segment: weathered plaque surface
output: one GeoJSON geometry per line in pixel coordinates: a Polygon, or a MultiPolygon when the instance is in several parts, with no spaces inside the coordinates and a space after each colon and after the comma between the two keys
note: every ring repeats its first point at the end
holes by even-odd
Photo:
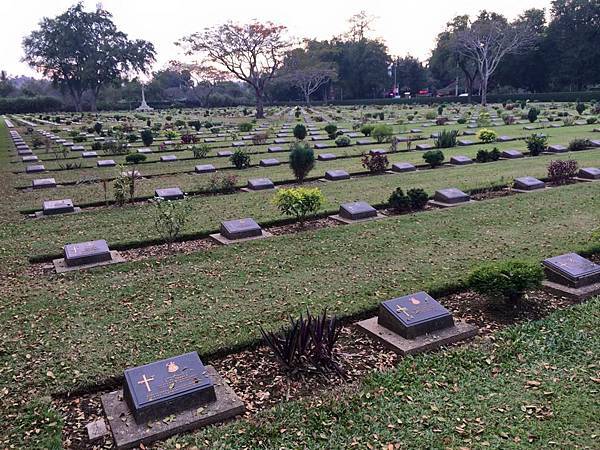
{"type": "Polygon", "coordinates": [[[108,159],[110,160],[101,160],[97,161],[97,166],[100,167],[112,167],[116,166],[116,162],[114,160],[108,159]]]}
{"type": "Polygon", "coordinates": [[[33,162],[38,161],[38,157],[34,155],[31,155],[27,156],[23,156],[22,159],[23,162],[33,162]]]}
{"type": "Polygon", "coordinates": [[[523,153],[518,150],[514,149],[508,149],[501,152],[501,157],[508,159],[513,159],[522,158],[524,157],[523,153]]]}
{"type": "Polygon", "coordinates": [[[451,204],[456,204],[470,201],[470,196],[462,191],[456,188],[447,188],[445,189],[437,190],[434,196],[434,200],[442,203],[451,204]]]}
{"type": "Polygon", "coordinates": [[[54,178],[46,178],[44,179],[40,179],[32,180],[32,185],[33,189],[51,188],[56,187],[56,182],[54,178]]]}
{"type": "Polygon", "coordinates": [[[591,167],[587,167],[585,168],[581,168],[578,173],[578,177],[581,178],[593,180],[599,180],[600,178],[600,168],[591,167]]]}
{"type": "Polygon", "coordinates": [[[380,304],[378,319],[378,323],[405,338],[410,339],[445,328],[454,326],[454,321],[450,312],[434,299],[425,292],[418,292],[413,294],[386,301],[380,304]]]}
{"type": "Polygon", "coordinates": [[[473,145],[474,143],[474,141],[465,139],[460,139],[456,141],[459,146],[466,146],[473,145]]]}
{"type": "Polygon", "coordinates": [[[224,151],[218,151],[217,154],[218,157],[228,157],[232,155],[233,153],[230,151],[226,151],[226,150],[224,151]]]}
{"type": "Polygon", "coordinates": [[[71,199],[63,199],[59,200],[51,200],[43,202],[43,215],[50,215],[68,213],[74,212],[74,207],[73,203],[71,199]]]}
{"type": "Polygon", "coordinates": [[[260,166],[265,167],[269,167],[276,166],[280,165],[280,161],[278,159],[274,158],[268,158],[260,160],[260,166]]]}
{"type": "Polygon", "coordinates": [[[469,157],[462,155],[455,155],[457,156],[452,156],[450,160],[450,163],[456,165],[463,165],[472,164],[473,160],[469,157]]]}
{"type": "Polygon", "coordinates": [[[252,179],[248,180],[248,189],[253,190],[261,190],[274,189],[274,184],[270,179],[266,178],[259,178],[255,179],[252,179]]]}
{"type": "Polygon", "coordinates": [[[503,135],[501,137],[500,135],[497,139],[498,142],[508,142],[517,139],[511,136],[503,135]]]}
{"type": "Polygon", "coordinates": [[[198,173],[211,173],[216,171],[216,169],[213,165],[209,164],[205,164],[207,165],[196,165],[195,168],[195,172],[198,173]]]}
{"type": "Polygon", "coordinates": [[[155,190],[155,196],[162,198],[166,200],[178,200],[184,198],[184,194],[179,187],[171,187],[167,188],[160,188],[155,190]]]}
{"type": "Polygon", "coordinates": [[[555,145],[550,145],[547,147],[547,151],[549,152],[556,153],[563,153],[567,151],[567,147],[564,146],[559,144],[553,144],[555,145]]]}
{"type": "Polygon", "coordinates": [[[545,188],[545,183],[542,181],[534,177],[521,177],[514,180],[514,188],[520,190],[532,190],[541,189],[545,188]]]}
{"type": "Polygon", "coordinates": [[[141,423],[165,417],[178,412],[205,404],[216,400],[214,387],[212,381],[207,375],[206,369],[195,351],[145,365],[125,370],[124,397],[136,421],[141,423]]]}
{"type": "Polygon", "coordinates": [[[220,231],[223,236],[230,240],[241,239],[262,235],[262,228],[251,218],[246,218],[227,221],[221,223],[220,231]]]}
{"type": "Polygon", "coordinates": [[[595,283],[600,281],[600,265],[597,264],[575,253],[566,254],[547,259],[542,262],[544,266],[547,278],[553,281],[568,285],[574,287],[580,287],[595,283]]]}
{"type": "Polygon", "coordinates": [[[268,152],[273,153],[281,152],[285,151],[283,147],[277,146],[272,146],[268,147],[268,152]]]}
{"type": "Polygon", "coordinates": [[[40,164],[36,164],[38,165],[28,165],[26,168],[26,173],[36,173],[45,171],[45,166],[40,164]]]}
{"type": "Polygon", "coordinates": [[[324,153],[319,155],[318,156],[318,160],[321,161],[327,161],[336,159],[338,157],[334,154],[330,153],[324,153]]]}
{"type": "Polygon", "coordinates": [[[350,177],[349,173],[343,170],[330,170],[325,173],[325,179],[333,181],[349,179],[350,177]]]}
{"type": "Polygon", "coordinates": [[[106,240],[95,240],[86,242],[70,244],[65,245],[63,249],[64,258],[66,266],[76,266],[97,263],[111,260],[112,259],[110,251],[106,240]]]}
{"type": "Polygon", "coordinates": [[[176,155],[165,155],[160,157],[160,161],[163,162],[170,162],[178,160],[176,155]]]}
{"type": "Polygon", "coordinates": [[[416,149],[419,150],[429,150],[434,148],[434,146],[430,144],[418,144],[417,146],[416,144],[416,149]]]}
{"type": "Polygon", "coordinates": [[[370,155],[382,155],[387,153],[386,150],[382,149],[371,149],[369,152],[370,155]]]}
{"type": "Polygon", "coordinates": [[[85,158],[94,158],[98,156],[96,151],[85,151],[83,152],[82,153],[82,157],[85,158]]]}
{"type": "Polygon", "coordinates": [[[394,163],[392,166],[392,171],[397,172],[405,172],[416,171],[416,167],[412,164],[408,163],[394,163]]]}
{"type": "Polygon", "coordinates": [[[377,217],[377,210],[367,203],[362,201],[347,203],[340,205],[339,216],[346,219],[353,220],[360,220],[373,217],[377,217]]]}

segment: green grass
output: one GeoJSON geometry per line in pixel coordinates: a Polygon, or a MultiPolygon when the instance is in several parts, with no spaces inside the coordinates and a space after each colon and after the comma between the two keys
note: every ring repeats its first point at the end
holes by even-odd
{"type": "MultiPolygon", "coordinates": [[[[437,189],[453,186],[465,190],[477,189],[493,185],[510,183],[515,177],[527,175],[539,177],[546,176],[548,162],[553,159],[572,157],[579,161],[580,166],[600,166],[600,150],[590,150],[562,156],[548,156],[453,168],[448,168],[401,174],[365,177],[335,183],[317,183],[327,200],[320,211],[335,212],[343,202],[362,200],[374,204],[386,203],[390,194],[399,185],[405,190],[415,187],[424,188],[430,195],[437,189]]],[[[112,246],[137,243],[159,238],[153,226],[153,209],[146,204],[121,208],[113,207],[86,211],[80,214],[35,220],[26,220],[18,227],[7,231],[5,242],[6,256],[17,258],[24,264],[27,260],[22,257],[59,253],[64,243],[106,238],[112,246]],[[14,239],[23,233],[38,238],[22,241],[14,239]]],[[[204,234],[217,230],[221,221],[251,216],[260,223],[284,218],[272,203],[273,191],[254,192],[224,196],[197,197],[190,200],[192,212],[184,234],[204,234]]],[[[141,182],[145,191],[152,191],[155,187],[175,185],[166,180],[150,179],[141,182]]],[[[36,203],[41,204],[43,198],[56,198],[38,191],[36,203]]],[[[84,192],[76,193],[79,188],[71,188],[71,193],[84,197],[84,192]]],[[[68,195],[61,189],[59,198],[78,197],[68,195]]]]}
{"type": "Polygon", "coordinates": [[[541,449],[562,448],[598,448],[600,431],[597,360],[592,356],[600,353],[600,340],[596,329],[600,326],[600,297],[586,304],[556,313],[544,320],[510,328],[495,336],[494,341],[455,350],[403,359],[395,370],[370,376],[356,389],[321,393],[308,400],[288,403],[261,414],[251,420],[242,420],[220,427],[213,427],[194,434],[175,437],[160,445],[160,449],[173,449],[185,444],[224,449],[313,449],[386,448],[391,444],[403,449],[444,448],[541,449]]]}

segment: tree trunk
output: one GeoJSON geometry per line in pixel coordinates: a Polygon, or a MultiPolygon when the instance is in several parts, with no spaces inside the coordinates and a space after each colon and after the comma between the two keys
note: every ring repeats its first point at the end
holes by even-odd
{"type": "Polygon", "coordinates": [[[481,79],[481,105],[486,107],[487,103],[487,94],[488,78],[487,74],[485,75],[482,74],[481,79]]]}
{"type": "Polygon", "coordinates": [[[256,93],[256,114],[255,116],[257,119],[264,118],[264,102],[263,93],[257,90],[256,93]]]}
{"type": "Polygon", "coordinates": [[[97,112],[97,96],[98,94],[96,92],[92,91],[91,94],[91,111],[93,112],[97,112]]]}
{"type": "Polygon", "coordinates": [[[304,94],[305,94],[305,101],[307,106],[310,107],[310,95],[307,90],[304,94]]]}

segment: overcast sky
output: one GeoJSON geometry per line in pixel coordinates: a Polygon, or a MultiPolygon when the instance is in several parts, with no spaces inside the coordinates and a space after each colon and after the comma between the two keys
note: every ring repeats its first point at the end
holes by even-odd
{"type": "MultiPolygon", "coordinates": [[[[386,42],[392,55],[402,56],[410,54],[424,61],[428,58],[437,35],[451,18],[460,14],[474,15],[482,9],[498,12],[512,19],[526,9],[534,7],[550,9],[550,0],[424,0],[417,1],[351,0],[336,1],[328,0],[275,1],[221,0],[216,1],[180,0],[103,0],[102,4],[105,9],[111,12],[118,27],[132,38],[141,38],[151,41],[157,49],[157,62],[154,69],[161,68],[170,60],[180,56],[178,48],[172,44],[184,35],[230,20],[242,22],[257,19],[261,21],[268,20],[287,26],[291,35],[297,38],[328,39],[347,30],[347,18],[363,9],[376,18],[371,36],[381,38],[386,42]]],[[[42,17],[54,17],[74,4],[75,0],[18,0],[4,5],[0,23],[0,69],[6,70],[10,75],[35,74],[28,66],[20,61],[23,55],[21,47],[22,38],[35,28],[42,17]]],[[[84,0],[87,9],[93,9],[98,2],[93,0],[84,0]]]]}

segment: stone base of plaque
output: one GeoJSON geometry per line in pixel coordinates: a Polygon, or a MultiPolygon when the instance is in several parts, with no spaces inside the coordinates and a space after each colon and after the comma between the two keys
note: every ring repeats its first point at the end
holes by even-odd
{"type": "Polygon", "coordinates": [[[344,224],[350,224],[366,222],[377,220],[387,217],[383,214],[378,212],[376,216],[353,220],[342,217],[338,214],[329,216],[329,218],[344,224]]]}
{"type": "Polygon", "coordinates": [[[428,204],[441,208],[448,208],[466,205],[468,204],[477,203],[473,200],[469,200],[464,202],[450,203],[442,202],[435,200],[429,200],[428,204]]]}
{"type": "Polygon", "coordinates": [[[60,213],[52,214],[44,214],[43,211],[36,211],[32,216],[37,219],[51,217],[59,217],[65,215],[78,213],[82,212],[80,207],[74,207],[74,210],[71,212],[60,213]]]}
{"type": "Polygon", "coordinates": [[[146,445],[157,440],[162,440],[179,433],[196,429],[227,420],[245,412],[245,407],[242,401],[229,386],[225,383],[212,366],[206,366],[206,370],[214,385],[216,396],[216,401],[170,416],[168,420],[159,420],[151,422],[151,428],[148,423],[137,424],[123,397],[123,391],[121,390],[101,395],[101,401],[110,426],[116,449],[118,450],[136,448],[142,444],[146,445]]]}
{"type": "Polygon", "coordinates": [[[211,234],[210,237],[218,243],[224,245],[229,245],[238,243],[243,242],[268,238],[272,236],[272,234],[263,230],[261,236],[254,236],[245,238],[235,239],[229,239],[224,236],[220,233],[215,234],[211,234]]]}
{"type": "Polygon", "coordinates": [[[455,326],[442,329],[435,332],[419,336],[414,339],[406,339],[390,330],[377,323],[377,316],[369,319],[361,321],[356,324],[359,330],[381,342],[385,346],[391,350],[403,356],[410,355],[433,350],[445,345],[447,345],[474,337],[478,332],[478,328],[465,322],[459,321],[455,321],[455,326]]]}
{"type": "Polygon", "coordinates": [[[540,192],[545,191],[552,188],[546,187],[541,188],[528,190],[513,188],[515,187],[511,187],[507,189],[511,190],[509,191],[520,193],[525,193],[540,192]]]}
{"type": "Polygon", "coordinates": [[[65,262],[64,258],[57,259],[53,260],[54,267],[57,274],[69,272],[73,271],[84,270],[96,267],[100,267],[115,264],[126,262],[126,259],[120,255],[118,251],[110,251],[111,255],[111,260],[93,263],[74,266],[67,266],[65,262]]]}
{"type": "Polygon", "coordinates": [[[578,288],[571,287],[550,281],[545,280],[542,283],[543,288],[550,293],[568,298],[580,302],[600,294],[600,283],[596,283],[578,288]]]}
{"type": "Polygon", "coordinates": [[[581,182],[600,182],[600,179],[583,178],[579,177],[575,177],[572,179],[581,182]]]}

